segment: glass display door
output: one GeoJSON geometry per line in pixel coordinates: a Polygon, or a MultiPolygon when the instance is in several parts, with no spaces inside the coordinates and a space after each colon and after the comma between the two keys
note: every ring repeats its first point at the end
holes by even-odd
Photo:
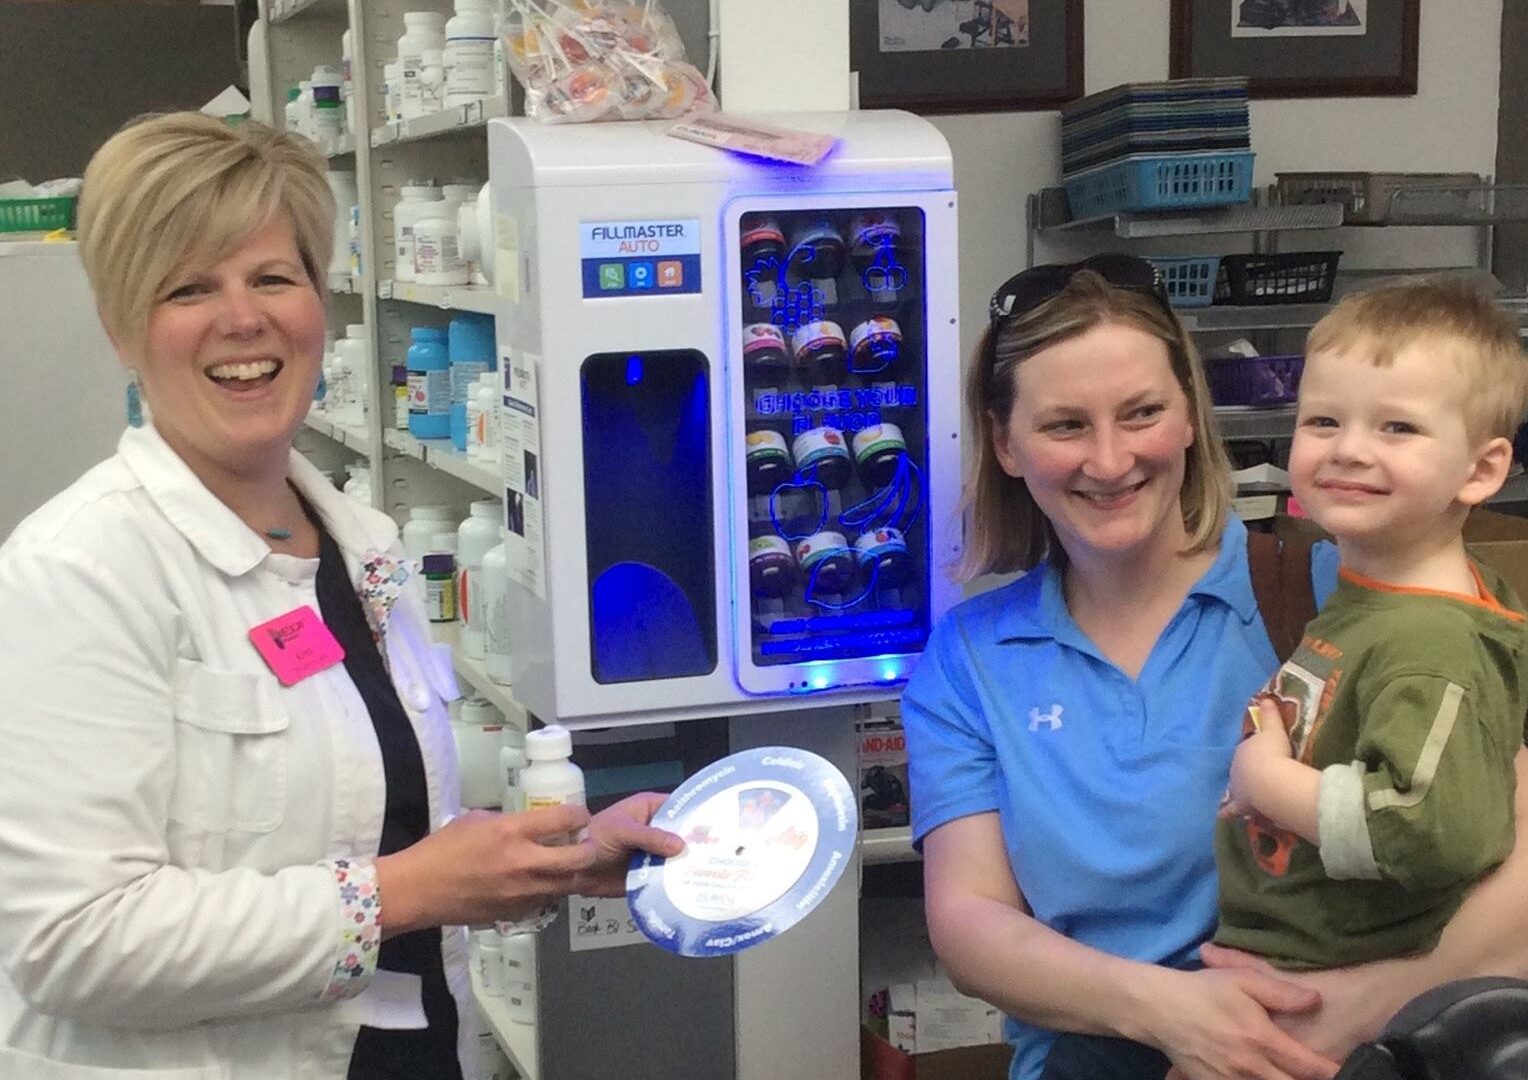
{"type": "Polygon", "coordinates": [[[735,599],[739,614],[739,678],[745,689],[799,691],[898,680],[907,673],[903,658],[921,652],[930,627],[929,386],[926,214],[917,204],[847,202],[840,198],[796,201],[777,199],[734,202],[727,236],[735,254],[735,295],[729,299],[729,385],[733,390],[731,441],[736,550],[735,599]]]}

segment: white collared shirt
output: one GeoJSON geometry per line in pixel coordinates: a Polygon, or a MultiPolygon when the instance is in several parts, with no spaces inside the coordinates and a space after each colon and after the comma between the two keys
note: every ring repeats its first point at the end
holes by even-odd
{"type": "MultiPolygon", "coordinates": [[[[135,1078],[250,1080],[344,1077],[358,1023],[407,1025],[384,1015],[398,988],[373,985],[348,1002],[321,1004],[339,962],[342,901],[329,860],[376,856],[386,802],[382,760],[368,711],[342,663],[283,688],[248,641],[249,629],[305,604],[317,611],[315,560],[277,554],[208,490],[151,427],[125,432],[117,453],[21,523],[0,550],[0,1077],[106,1080],[131,1067],[135,1078]]],[[[457,810],[460,789],[444,701],[456,695],[448,654],[431,645],[417,578],[408,583],[383,636],[387,659],[425,760],[433,829],[457,810]]],[[[395,522],[339,493],[294,451],[288,475],[340,547],[353,581],[369,552],[401,555],[395,522]]],[[[469,1017],[462,933],[443,934],[447,973],[462,1017],[469,1017]]]]}

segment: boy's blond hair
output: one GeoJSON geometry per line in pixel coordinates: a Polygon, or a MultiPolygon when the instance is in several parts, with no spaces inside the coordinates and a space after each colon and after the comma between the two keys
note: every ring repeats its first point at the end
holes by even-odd
{"type": "Polygon", "coordinates": [[[964,550],[953,576],[966,583],[983,574],[1028,571],[1046,558],[1065,559],[1052,524],[1036,504],[1025,482],[1004,472],[993,445],[994,432],[1010,418],[1017,393],[1017,368],[1032,355],[1106,324],[1128,325],[1160,340],[1166,346],[1173,377],[1186,396],[1195,437],[1187,452],[1180,506],[1189,541],[1184,554],[1196,553],[1218,545],[1233,498],[1229,459],[1213,427],[1210,398],[1198,353],[1178,318],[1153,296],[1113,286],[1092,270],[1078,270],[1056,295],[1024,314],[987,327],[966,377],[966,406],[973,439],[972,466],[962,499],[965,529],[964,550]]]}
{"type": "Polygon", "coordinates": [[[308,276],[322,295],[333,244],[334,200],[325,175],[326,163],[311,142],[252,121],[235,126],[197,112],[176,112],[133,120],[98,149],[85,171],[78,217],[80,254],[106,329],[123,344],[140,345],[152,307],[174,274],[186,265],[214,263],[231,253],[275,216],[285,214],[293,225],[297,247],[308,276]]]}
{"type": "Polygon", "coordinates": [[[1465,418],[1471,439],[1512,438],[1528,413],[1528,365],[1521,343],[1517,321],[1476,285],[1461,279],[1434,279],[1387,286],[1347,296],[1314,326],[1307,339],[1306,354],[1335,353],[1356,356],[1378,367],[1388,367],[1405,348],[1422,347],[1438,360],[1440,378],[1460,377],[1466,381],[1465,418]]]}

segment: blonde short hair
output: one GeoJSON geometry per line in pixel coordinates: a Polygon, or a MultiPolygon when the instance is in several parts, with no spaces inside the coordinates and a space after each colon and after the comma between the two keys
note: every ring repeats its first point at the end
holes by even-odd
{"type": "Polygon", "coordinates": [[[1177,318],[1150,294],[1115,287],[1094,271],[1079,270],[1059,292],[1030,311],[988,326],[966,380],[966,407],[975,440],[972,471],[963,496],[966,532],[963,555],[954,573],[966,582],[982,574],[1027,571],[1046,558],[1065,558],[1053,527],[1035,502],[1025,482],[1004,472],[993,446],[994,431],[1011,416],[1017,389],[1017,369],[1024,361],[1044,349],[1110,323],[1131,325],[1166,344],[1173,376],[1188,399],[1196,439],[1187,452],[1181,507],[1190,542],[1184,554],[1202,551],[1219,542],[1233,496],[1228,458],[1213,428],[1210,400],[1198,352],[1177,318]]]}
{"type": "Polygon", "coordinates": [[[311,142],[252,121],[235,126],[194,111],[142,117],[126,125],[97,150],[85,172],[78,216],[80,254],[106,328],[121,341],[141,343],[152,307],[174,274],[188,264],[212,264],[225,257],[279,213],[290,218],[305,271],[321,294],[325,291],[324,272],[332,255],[335,205],[326,177],[326,163],[311,142]]]}
{"type": "Polygon", "coordinates": [[[1516,320],[1476,285],[1466,280],[1441,278],[1391,285],[1347,296],[1312,329],[1307,340],[1307,354],[1322,353],[1355,354],[1377,367],[1388,367],[1400,352],[1415,345],[1427,348],[1440,360],[1449,360],[1466,385],[1465,420],[1472,439],[1512,438],[1528,412],[1528,370],[1516,320]]]}

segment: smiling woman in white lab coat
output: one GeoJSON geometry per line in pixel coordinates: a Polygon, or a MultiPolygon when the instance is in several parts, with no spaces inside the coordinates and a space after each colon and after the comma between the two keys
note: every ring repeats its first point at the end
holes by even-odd
{"type": "Polygon", "coordinates": [[[589,820],[581,808],[459,816],[458,778],[444,702],[457,695],[448,653],[433,644],[393,520],[337,493],[291,446],[317,381],[325,328],[322,271],[331,256],[333,202],[312,145],[253,123],[234,128],[198,114],[172,114],[131,125],[102,146],[86,173],[80,216],[80,249],[109,336],[140,383],[154,423],[124,433],[117,452],[23,522],[0,551],[0,1077],[36,1080],[471,1077],[464,924],[520,916],[559,894],[618,891],[632,847],[675,855],[680,841],[647,825],[659,797],[638,795],[589,820]],[[536,842],[589,824],[590,840],[557,848],[536,842]]]}

